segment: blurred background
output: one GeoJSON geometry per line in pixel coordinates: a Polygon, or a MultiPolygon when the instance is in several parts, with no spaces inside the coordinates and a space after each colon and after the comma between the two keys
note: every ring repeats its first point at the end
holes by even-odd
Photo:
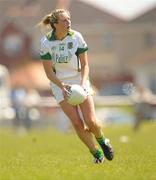
{"type": "Polygon", "coordinates": [[[56,8],[66,8],[71,12],[72,28],[82,33],[88,45],[89,49],[88,55],[90,70],[90,79],[96,92],[95,99],[96,112],[98,117],[102,122],[102,126],[108,126],[112,124],[131,124],[136,131],[139,128],[142,121],[156,122],[156,26],[156,0],[138,0],[137,2],[132,0],[43,0],[0,0],[0,127],[11,127],[21,131],[26,131],[32,128],[37,128],[54,127],[66,133],[71,127],[69,120],[62,112],[53,97],[49,86],[49,82],[45,75],[39,55],[40,47],[40,39],[43,35],[37,25],[44,16],[56,8]]]}

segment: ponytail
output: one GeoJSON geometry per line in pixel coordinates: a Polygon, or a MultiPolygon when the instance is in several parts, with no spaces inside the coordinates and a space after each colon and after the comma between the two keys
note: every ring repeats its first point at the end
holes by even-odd
{"type": "Polygon", "coordinates": [[[42,24],[46,26],[50,24],[50,22],[52,14],[49,14],[45,16],[41,22],[42,24]]]}

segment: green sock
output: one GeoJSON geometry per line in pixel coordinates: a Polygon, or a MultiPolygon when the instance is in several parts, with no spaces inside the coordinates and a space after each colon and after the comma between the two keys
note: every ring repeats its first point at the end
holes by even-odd
{"type": "Polygon", "coordinates": [[[98,149],[94,152],[90,152],[92,153],[94,157],[99,159],[99,158],[103,157],[103,152],[100,148],[98,149]]]}
{"type": "Polygon", "coordinates": [[[96,139],[100,145],[104,144],[105,142],[105,138],[103,134],[102,135],[100,138],[96,138],[96,139]]]}

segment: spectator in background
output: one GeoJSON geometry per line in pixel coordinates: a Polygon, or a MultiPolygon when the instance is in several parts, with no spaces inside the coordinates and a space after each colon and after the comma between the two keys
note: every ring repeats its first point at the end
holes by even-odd
{"type": "Polygon", "coordinates": [[[14,109],[16,113],[16,116],[13,123],[16,128],[20,130],[25,130],[25,131],[31,128],[31,122],[33,118],[38,116],[39,118],[39,112],[35,109],[35,105],[36,107],[40,101],[40,97],[37,91],[33,89],[26,89],[22,87],[16,87],[16,88],[12,90],[12,104],[14,109]]]}
{"type": "Polygon", "coordinates": [[[36,91],[38,90],[33,89],[29,88],[31,89],[27,89],[27,94],[25,102],[25,105],[27,109],[27,119],[26,124],[27,128],[31,128],[32,124],[32,120],[38,120],[40,117],[40,113],[38,109],[37,108],[37,107],[40,103],[41,98],[38,92],[36,91]]]}
{"type": "Polygon", "coordinates": [[[134,130],[138,130],[140,126],[142,121],[146,119],[149,119],[150,115],[150,106],[152,99],[153,96],[151,91],[143,86],[141,85],[137,85],[136,88],[136,90],[133,96],[133,99],[135,103],[134,107],[136,116],[136,119],[134,125],[134,130]]]}
{"type": "Polygon", "coordinates": [[[16,87],[16,88],[12,90],[12,104],[16,114],[15,118],[13,123],[15,127],[19,129],[21,128],[25,128],[25,123],[27,116],[27,108],[26,110],[25,102],[27,95],[26,89],[25,89],[22,87],[16,87]]]}

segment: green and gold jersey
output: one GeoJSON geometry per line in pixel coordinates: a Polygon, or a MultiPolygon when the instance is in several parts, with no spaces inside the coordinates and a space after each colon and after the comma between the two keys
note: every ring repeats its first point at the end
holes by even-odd
{"type": "Polygon", "coordinates": [[[79,72],[78,73],[79,65],[79,57],[78,59],[79,54],[80,54],[88,50],[88,49],[87,45],[82,36],[81,33],[77,32],[78,31],[71,30],[63,40],[57,40],[55,37],[55,33],[54,31],[50,32],[47,36],[44,36],[41,40],[41,46],[40,55],[42,60],[52,60],[54,67],[54,68],[56,72],[56,76],[61,79],[68,78],[76,76],[79,72]]]}

